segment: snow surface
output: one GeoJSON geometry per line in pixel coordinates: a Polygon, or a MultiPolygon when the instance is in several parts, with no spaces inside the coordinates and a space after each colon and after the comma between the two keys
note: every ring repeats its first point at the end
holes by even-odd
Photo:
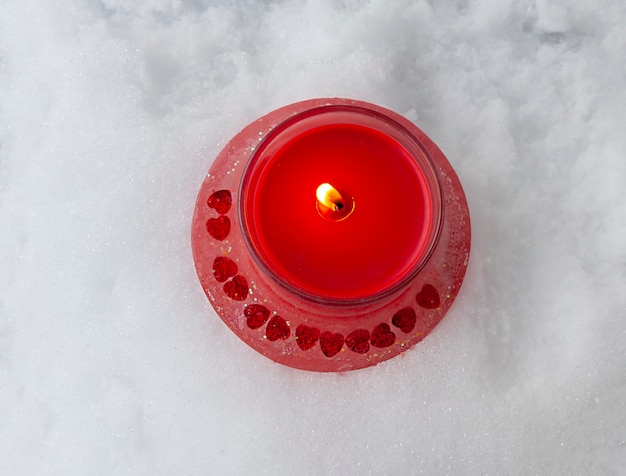
{"type": "Polygon", "coordinates": [[[395,474],[626,474],[626,3],[622,0],[369,0],[144,0],[0,0],[0,475],[395,474]],[[198,188],[215,155],[238,130],[259,116],[287,103],[319,96],[345,96],[382,104],[411,118],[438,143],[456,169],[467,193],[473,220],[473,247],[468,275],[458,300],[435,333],[402,356],[370,369],[342,374],[307,373],[277,365],[245,346],[217,317],[197,282],[190,250],[190,224],[198,188]]]}

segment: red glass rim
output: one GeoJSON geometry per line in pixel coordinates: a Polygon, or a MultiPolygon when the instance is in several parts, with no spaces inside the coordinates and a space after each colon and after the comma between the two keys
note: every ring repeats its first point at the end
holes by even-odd
{"type": "Polygon", "coordinates": [[[444,211],[441,188],[438,175],[431,157],[418,138],[418,130],[413,132],[388,115],[366,107],[346,104],[337,105],[331,104],[311,108],[293,115],[273,128],[253,150],[243,173],[239,190],[239,219],[243,237],[250,254],[258,266],[275,282],[285,290],[311,302],[334,306],[361,306],[365,304],[375,302],[400,292],[419,274],[431,256],[440,236],[444,211]],[[274,152],[279,149],[295,134],[301,134],[316,128],[331,125],[353,125],[381,133],[391,140],[409,157],[414,161],[412,165],[425,182],[430,214],[426,231],[416,244],[412,259],[389,284],[365,295],[361,294],[341,297],[321,292],[315,293],[309,291],[272,263],[262,244],[252,206],[255,199],[255,185],[265,166],[271,159],[274,152]]]}

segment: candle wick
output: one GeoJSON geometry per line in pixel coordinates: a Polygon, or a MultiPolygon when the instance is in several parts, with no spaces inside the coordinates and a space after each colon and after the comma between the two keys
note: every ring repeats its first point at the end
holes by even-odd
{"type": "Polygon", "coordinates": [[[319,185],[316,191],[316,199],[317,197],[316,207],[318,212],[321,217],[335,222],[341,221],[350,215],[354,209],[354,199],[346,192],[336,189],[328,183],[324,183],[319,185]]]}

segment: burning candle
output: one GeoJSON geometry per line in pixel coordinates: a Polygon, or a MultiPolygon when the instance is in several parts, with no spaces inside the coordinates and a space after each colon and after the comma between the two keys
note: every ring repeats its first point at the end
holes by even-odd
{"type": "Polygon", "coordinates": [[[205,290],[221,318],[246,342],[271,359],[294,367],[313,370],[344,370],[364,367],[389,358],[414,345],[434,328],[457,295],[467,264],[470,238],[468,209],[459,181],[442,153],[417,127],[391,111],[364,102],[336,99],[300,102],[269,114],[240,132],[218,157],[200,190],[192,228],[192,245],[198,274],[205,290]]]}

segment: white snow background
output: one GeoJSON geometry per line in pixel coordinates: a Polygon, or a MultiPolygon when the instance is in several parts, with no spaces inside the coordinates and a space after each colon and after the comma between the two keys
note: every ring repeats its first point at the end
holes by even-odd
{"type": "Polygon", "coordinates": [[[509,474],[626,475],[626,3],[622,0],[369,0],[144,0],[0,0],[0,475],[399,474],[509,474]],[[415,348],[376,367],[342,374],[318,374],[281,367],[245,346],[216,316],[198,283],[190,249],[190,224],[198,189],[215,156],[233,135],[259,116],[290,102],[321,96],[351,97],[384,105],[412,119],[440,146],[455,168],[466,190],[473,223],[473,245],[467,277],[458,300],[440,326],[415,348]]]}

